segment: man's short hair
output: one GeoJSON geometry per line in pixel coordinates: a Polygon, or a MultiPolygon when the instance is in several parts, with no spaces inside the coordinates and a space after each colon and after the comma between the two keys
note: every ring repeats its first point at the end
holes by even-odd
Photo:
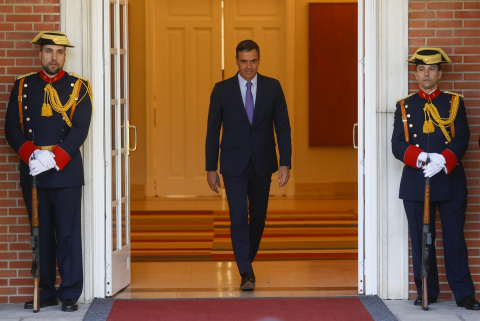
{"type": "Polygon", "coordinates": [[[260,50],[258,44],[256,43],[252,40],[244,40],[239,43],[236,48],[236,57],[238,60],[239,53],[240,51],[244,51],[249,52],[255,49],[257,51],[258,55],[258,59],[260,59],[260,50]]]}
{"type": "MultiPolygon", "coordinates": [[[[40,45],[39,48],[40,52],[42,52],[45,45],[40,45]]],[[[67,47],[65,46],[63,46],[66,53],[66,51],[67,47]]]]}
{"type": "MultiPolygon", "coordinates": [[[[416,71],[419,65],[424,65],[429,66],[426,64],[421,64],[417,63],[415,66],[415,71],[416,71]]],[[[435,64],[433,64],[437,66],[439,71],[441,70],[441,64],[439,63],[435,64]]]]}

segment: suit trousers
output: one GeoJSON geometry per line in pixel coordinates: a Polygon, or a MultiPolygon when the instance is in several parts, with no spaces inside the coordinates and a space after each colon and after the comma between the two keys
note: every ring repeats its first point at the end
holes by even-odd
{"type": "MultiPolygon", "coordinates": [[[[466,199],[460,200],[452,200],[430,203],[430,230],[432,238],[432,243],[429,248],[429,265],[427,281],[428,287],[428,295],[432,297],[438,297],[440,291],[435,249],[435,216],[437,205],[440,215],[442,230],[446,276],[450,287],[454,295],[457,302],[469,295],[475,295],[475,290],[468,264],[468,254],[464,234],[465,214],[467,203],[466,199]]],[[[414,278],[418,295],[422,295],[421,267],[422,261],[422,242],[423,220],[424,202],[404,201],[404,205],[407,217],[411,237],[414,278]]]]}
{"type": "MultiPolygon", "coordinates": [[[[37,189],[38,200],[40,263],[40,299],[48,299],[56,297],[62,301],[66,299],[78,300],[82,292],[83,288],[82,248],[81,239],[81,206],[82,186],[73,187],[41,189],[37,189]],[[61,281],[57,291],[55,287],[56,275],[56,265],[57,263],[61,281]]],[[[32,191],[28,188],[22,188],[23,194],[31,223],[32,203],[32,191]]]]}
{"type": "Polygon", "coordinates": [[[249,273],[253,273],[252,263],[258,250],[265,225],[271,180],[271,174],[267,176],[256,176],[251,160],[251,158],[245,170],[242,174],[237,176],[223,175],[223,179],[226,191],[229,208],[231,225],[230,228],[232,245],[235,258],[240,274],[249,273]]]}

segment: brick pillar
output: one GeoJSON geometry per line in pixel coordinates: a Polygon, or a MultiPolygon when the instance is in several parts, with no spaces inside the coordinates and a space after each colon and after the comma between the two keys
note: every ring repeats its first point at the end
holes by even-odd
{"type": "MultiPolygon", "coordinates": [[[[467,181],[469,191],[465,230],[465,235],[468,248],[470,269],[477,291],[480,285],[480,178],[480,156],[478,142],[480,130],[480,80],[480,1],[446,1],[424,0],[409,0],[409,48],[410,54],[414,53],[418,47],[441,47],[449,56],[453,60],[453,64],[442,66],[443,75],[439,85],[442,90],[452,91],[463,94],[471,133],[469,149],[463,158],[463,163],[466,169],[467,181]]],[[[446,279],[440,219],[437,212],[437,256],[440,281],[440,299],[454,299],[446,279]]],[[[418,91],[418,86],[414,76],[414,66],[410,66],[409,83],[409,88],[412,93],[418,91]]],[[[416,293],[413,278],[413,269],[410,255],[410,298],[416,297],[416,293]]]]}
{"type": "Polygon", "coordinates": [[[13,84],[17,76],[34,71],[39,71],[41,67],[38,60],[38,48],[28,42],[41,30],[59,31],[60,11],[59,0],[0,0],[0,7],[0,303],[16,303],[26,301],[32,297],[33,289],[33,280],[30,271],[31,266],[32,252],[29,244],[30,232],[28,217],[23,200],[19,182],[19,159],[7,143],[4,135],[6,109],[13,84]]]}

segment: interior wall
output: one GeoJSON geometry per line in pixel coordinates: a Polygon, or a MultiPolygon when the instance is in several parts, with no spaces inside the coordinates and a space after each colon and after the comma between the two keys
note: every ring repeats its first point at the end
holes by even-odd
{"type": "MultiPolygon", "coordinates": [[[[293,145],[294,164],[296,187],[296,194],[313,194],[321,195],[329,191],[335,194],[347,189],[348,193],[356,196],[357,172],[357,153],[353,146],[352,138],[352,146],[342,147],[310,147],[308,127],[309,119],[309,107],[308,103],[309,91],[309,74],[308,15],[308,3],[357,3],[357,0],[343,0],[339,1],[331,0],[295,0],[295,90],[294,94],[295,114],[295,133],[293,145]]],[[[343,89],[348,95],[349,88],[343,89]]],[[[333,108],[326,105],[325,108],[333,108]]],[[[330,124],[322,124],[326,127],[330,124]]],[[[334,125],[331,130],[335,130],[334,125]]]]}
{"type": "MultiPolygon", "coordinates": [[[[309,147],[308,124],[309,120],[308,89],[309,70],[308,61],[308,3],[343,2],[357,3],[357,0],[296,0],[294,7],[295,53],[294,79],[295,87],[293,100],[294,104],[290,109],[295,112],[293,127],[295,131],[293,143],[293,175],[295,176],[296,190],[297,195],[333,196],[339,195],[356,197],[357,179],[357,151],[352,147],[309,147]]],[[[145,77],[145,0],[129,0],[129,37],[130,59],[129,67],[130,77],[130,124],[137,126],[138,138],[137,151],[131,154],[131,183],[132,197],[143,196],[143,187],[146,181],[146,109],[145,89],[147,80],[145,77]]],[[[346,93],[350,88],[345,88],[346,93]]]]}
{"type": "MultiPolygon", "coordinates": [[[[130,109],[130,124],[136,126],[138,138],[137,143],[137,151],[130,154],[131,165],[130,170],[131,189],[132,197],[143,197],[143,186],[145,185],[146,177],[146,113],[147,107],[146,105],[146,82],[148,81],[145,76],[146,67],[145,58],[145,0],[129,0],[129,14],[129,52],[130,56],[129,65],[129,75],[130,81],[129,85],[130,109]]],[[[131,132],[131,144],[133,144],[133,129],[131,132]]]]}

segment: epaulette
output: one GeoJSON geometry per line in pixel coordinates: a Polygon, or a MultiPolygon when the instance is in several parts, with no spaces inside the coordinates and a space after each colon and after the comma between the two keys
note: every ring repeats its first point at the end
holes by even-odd
{"type": "Polygon", "coordinates": [[[87,78],[72,72],[67,73],[71,76],[73,76],[86,82],[89,82],[87,78]]]}
{"type": "Polygon", "coordinates": [[[417,93],[411,93],[413,94],[409,94],[409,95],[398,100],[397,99],[397,103],[410,97],[416,94],[417,93]]]}
{"type": "Polygon", "coordinates": [[[39,73],[37,72],[33,72],[23,75],[17,77],[17,79],[21,79],[26,77],[39,73]]]}
{"type": "Polygon", "coordinates": [[[463,99],[464,99],[464,95],[448,91],[443,91],[444,93],[452,95],[458,96],[463,99]]]}

